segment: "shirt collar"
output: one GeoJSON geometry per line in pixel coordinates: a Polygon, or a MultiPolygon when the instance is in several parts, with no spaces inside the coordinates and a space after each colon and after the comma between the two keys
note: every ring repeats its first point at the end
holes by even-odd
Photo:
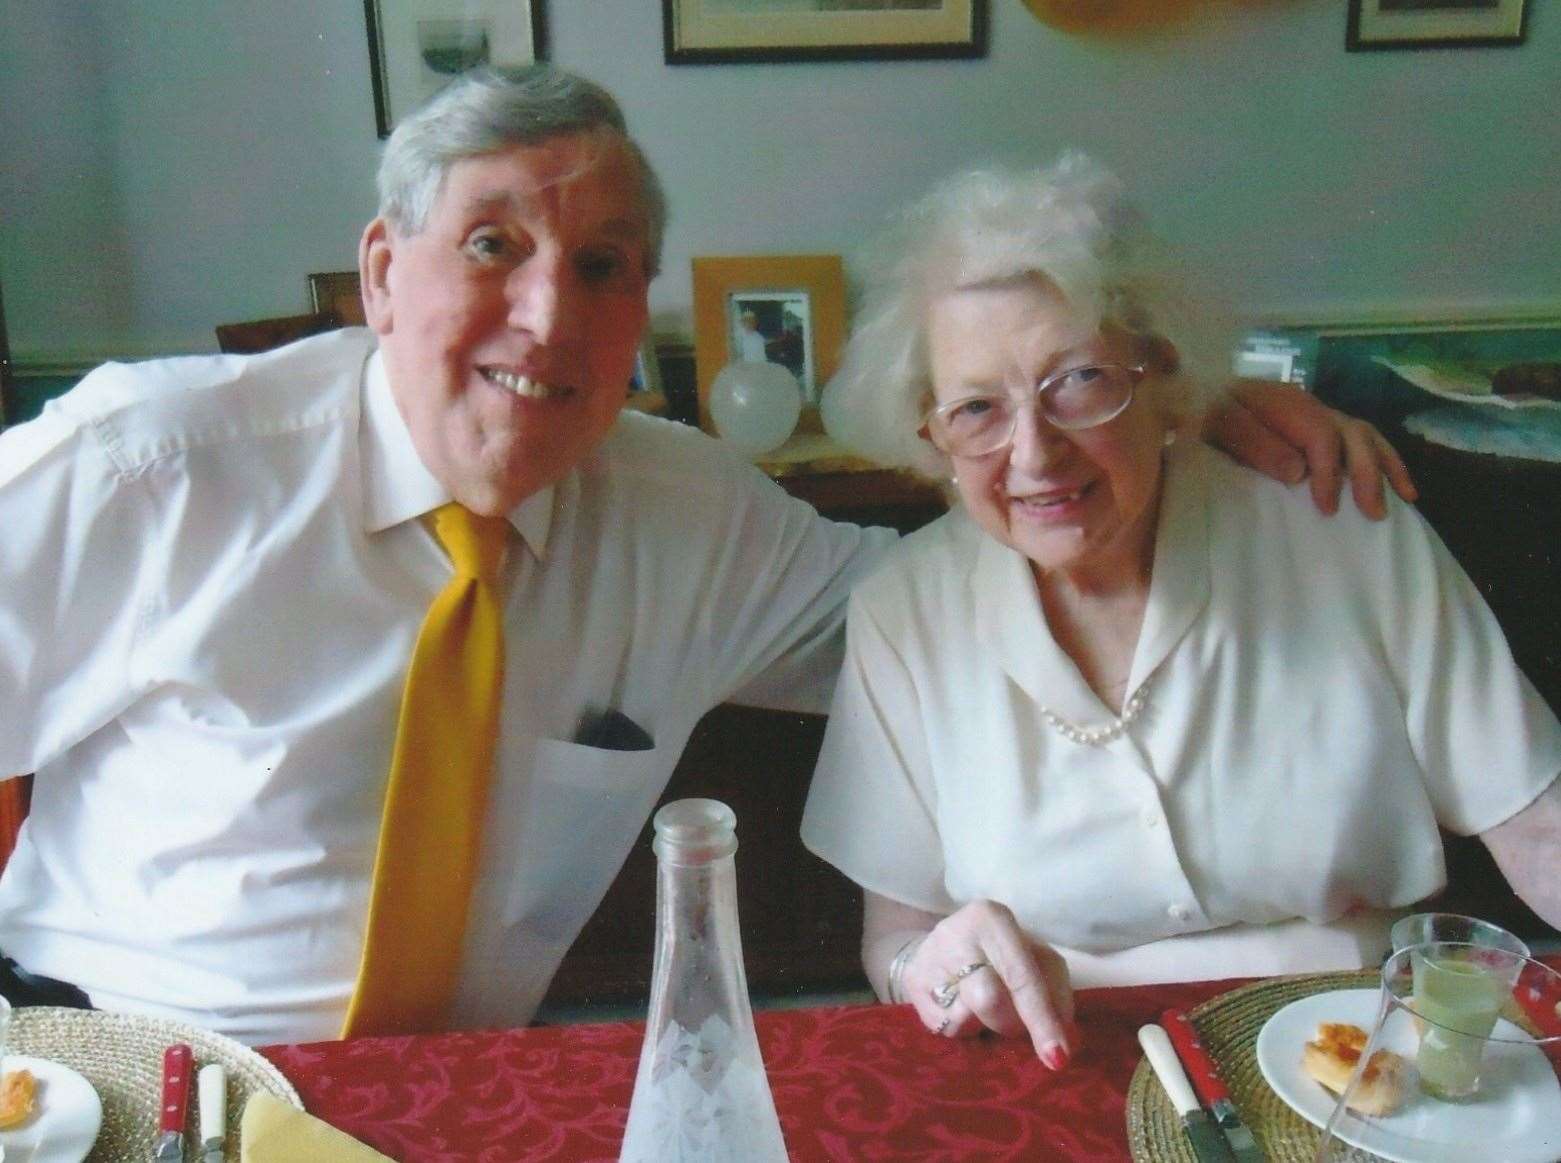
{"type": "MultiPolygon", "coordinates": [[[[409,430],[393,399],[381,351],[376,350],[368,362],[364,376],[359,439],[363,477],[364,529],[374,533],[422,516],[452,499],[447,489],[429,472],[414,448],[409,430]]],[[[530,495],[509,513],[509,520],[535,556],[545,558],[553,511],[554,485],[530,495]]]]}

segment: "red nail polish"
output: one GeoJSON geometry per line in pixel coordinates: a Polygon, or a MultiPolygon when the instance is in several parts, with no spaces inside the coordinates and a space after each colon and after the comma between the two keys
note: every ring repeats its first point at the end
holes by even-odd
{"type": "Polygon", "coordinates": [[[1049,1042],[1042,1050],[1040,1057],[1044,1064],[1053,1071],[1059,1071],[1067,1065],[1070,1059],[1069,1053],[1061,1043],[1055,1042],[1049,1042]]]}

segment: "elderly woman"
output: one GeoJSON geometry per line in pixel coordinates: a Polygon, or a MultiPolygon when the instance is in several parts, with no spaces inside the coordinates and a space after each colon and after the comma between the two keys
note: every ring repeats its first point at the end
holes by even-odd
{"type": "Polygon", "coordinates": [[[1383,953],[1391,912],[1437,891],[1446,880],[1438,827],[1483,838],[1516,890],[1552,924],[1561,924],[1561,726],[1515,667],[1499,628],[1465,576],[1416,513],[1390,496],[1386,520],[1321,515],[1300,491],[1240,468],[1189,439],[1230,349],[1210,335],[1108,175],[1076,156],[1043,173],[971,175],[945,184],[903,217],[826,402],[830,429],[871,457],[948,479],[961,505],[903,542],[851,599],[848,654],[802,828],[806,844],[865,888],[864,969],[884,1001],[911,1000],[930,1029],[951,1036],[987,1029],[1029,1036],[1042,1060],[1058,1069],[1075,1049],[1070,987],[1361,966],[1383,953]]]}

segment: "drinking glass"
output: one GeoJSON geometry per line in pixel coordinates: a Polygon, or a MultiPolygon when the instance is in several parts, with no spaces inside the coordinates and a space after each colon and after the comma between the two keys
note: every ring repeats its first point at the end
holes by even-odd
{"type": "Polygon", "coordinates": [[[1406,1163],[1476,1160],[1480,1163],[1552,1163],[1561,1158],[1561,1003],[1561,973],[1514,951],[1469,943],[1435,942],[1401,948],[1383,964],[1378,1012],[1364,1051],[1328,1122],[1316,1156],[1317,1163],[1380,1159],[1406,1163]],[[1383,1075],[1397,1075],[1397,1102],[1374,1104],[1383,1075]],[[1399,1065],[1367,1069],[1378,1050],[1397,1054],[1399,1065]]]}
{"type": "Polygon", "coordinates": [[[1391,935],[1392,948],[1395,953],[1410,946],[1434,942],[1457,942],[1502,949],[1527,957],[1531,956],[1531,950],[1522,940],[1491,922],[1454,913],[1428,912],[1412,914],[1401,918],[1392,926],[1391,935]]]}

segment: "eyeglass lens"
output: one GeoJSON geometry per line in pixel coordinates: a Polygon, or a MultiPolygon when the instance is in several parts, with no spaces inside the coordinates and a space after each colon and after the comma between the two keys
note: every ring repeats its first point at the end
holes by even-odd
{"type": "MultiPolygon", "coordinates": [[[[1040,382],[1034,398],[1044,418],[1061,429],[1076,430],[1092,427],[1112,419],[1124,409],[1131,398],[1136,378],[1136,369],[1118,365],[1089,365],[1067,370],[1040,382]]],[[[1005,445],[1012,436],[1023,401],[1005,393],[971,397],[934,409],[928,424],[945,450],[958,455],[980,455],[1005,445]]]]}

